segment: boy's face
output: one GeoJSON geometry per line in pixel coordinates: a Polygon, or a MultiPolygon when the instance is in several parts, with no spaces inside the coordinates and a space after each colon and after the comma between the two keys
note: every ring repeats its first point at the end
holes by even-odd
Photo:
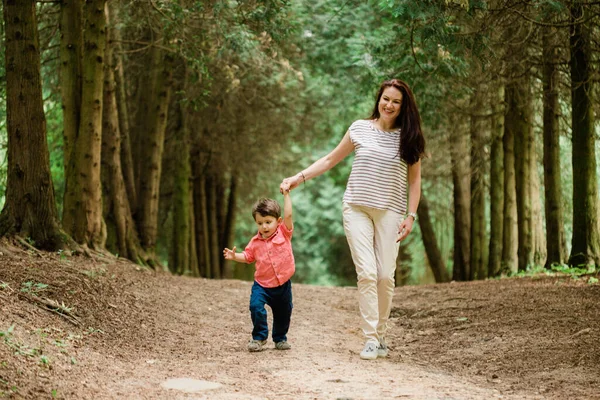
{"type": "Polygon", "coordinates": [[[258,213],[255,216],[255,221],[258,227],[258,231],[261,235],[262,238],[267,238],[276,232],[278,226],[281,221],[281,218],[278,219],[272,216],[263,216],[258,213]]]}

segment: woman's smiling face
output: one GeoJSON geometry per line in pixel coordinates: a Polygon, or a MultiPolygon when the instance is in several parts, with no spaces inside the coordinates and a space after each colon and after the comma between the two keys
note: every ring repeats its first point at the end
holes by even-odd
{"type": "Polygon", "coordinates": [[[391,86],[386,88],[385,89],[380,98],[378,106],[378,110],[380,115],[380,118],[389,122],[393,125],[400,112],[402,101],[403,95],[396,87],[391,86]]]}

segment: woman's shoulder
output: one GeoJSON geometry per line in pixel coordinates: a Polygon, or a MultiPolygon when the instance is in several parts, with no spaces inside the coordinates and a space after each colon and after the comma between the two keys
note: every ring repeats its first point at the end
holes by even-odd
{"type": "Polygon", "coordinates": [[[351,130],[362,129],[366,129],[370,128],[371,124],[371,120],[363,119],[359,120],[357,120],[352,123],[350,127],[351,130]]]}

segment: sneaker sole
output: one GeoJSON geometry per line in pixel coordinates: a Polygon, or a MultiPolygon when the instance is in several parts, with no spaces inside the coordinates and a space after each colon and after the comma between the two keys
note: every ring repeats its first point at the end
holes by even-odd
{"type": "Polygon", "coordinates": [[[249,352],[260,352],[264,350],[264,348],[260,348],[262,349],[248,349],[249,352]]]}
{"type": "Polygon", "coordinates": [[[376,360],[378,356],[376,353],[374,356],[366,355],[360,355],[360,358],[364,360],[376,360]]]}

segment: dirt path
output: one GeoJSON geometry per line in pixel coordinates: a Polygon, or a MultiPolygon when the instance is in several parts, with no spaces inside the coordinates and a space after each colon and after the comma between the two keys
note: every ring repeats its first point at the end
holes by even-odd
{"type": "Polygon", "coordinates": [[[293,347],[289,352],[270,349],[257,354],[245,351],[251,328],[248,306],[250,283],[238,281],[214,281],[156,274],[124,263],[93,263],[80,259],[67,261],[47,256],[41,258],[21,256],[3,260],[8,267],[0,271],[0,333],[11,325],[15,326],[4,347],[0,342],[0,394],[10,398],[131,399],[529,399],[600,398],[598,389],[600,359],[598,350],[600,286],[551,281],[503,281],[397,288],[390,334],[391,357],[374,361],[361,361],[358,355],[363,343],[359,323],[355,289],[294,285],[294,310],[289,340],[293,347]],[[26,282],[44,282],[49,285],[36,296],[54,299],[75,307],[80,328],[15,293],[26,282]],[[219,385],[215,388],[194,392],[164,388],[166,381],[177,378],[189,378],[219,385]],[[15,348],[40,350],[35,356],[14,354],[15,348]],[[524,303],[534,312],[521,316],[513,309],[524,303]],[[556,318],[534,313],[538,306],[545,306],[556,318]],[[544,326],[544,320],[554,327],[551,332],[544,326]],[[528,292],[530,300],[517,299],[528,292]],[[537,333],[531,324],[547,331],[537,333]],[[42,353],[49,362],[40,362],[42,353]],[[573,310],[573,301],[581,311],[573,310]]]}
{"type": "MultiPolygon", "coordinates": [[[[396,357],[372,362],[359,360],[358,353],[362,346],[362,339],[357,328],[359,322],[355,308],[355,290],[323,288],[300,285],[294,286],[295,304],[292,328],[289,337],[294,349],[285,352],[274,350],[270,342],[268,350],[260,353],[248,353],[245,348],[252,327],[246,306],[251,284],[234,281],[201,281],[179,278],[174,291],[169,278],[155,290],[145,293],[148,304],[155,304],[157,312],[141,349],[106,349],[102,352],[77,354],[81,364],[99,367],[106,362],[103,373],[87,384],[93,391],[93,398],[188,399],[389,399],[399,398],[422,399],[484,399],[503,398],[497,390],[479,387],[475,384],[429,368],[404,363],[396,357]],[[168,378],[185,378],[221,383],[223,387],[206,392],[188,393],[162,389],[161,384],[168,378]]],[[[81,375],[91,375],[95,368],[91,368],[81,375]]]]}

